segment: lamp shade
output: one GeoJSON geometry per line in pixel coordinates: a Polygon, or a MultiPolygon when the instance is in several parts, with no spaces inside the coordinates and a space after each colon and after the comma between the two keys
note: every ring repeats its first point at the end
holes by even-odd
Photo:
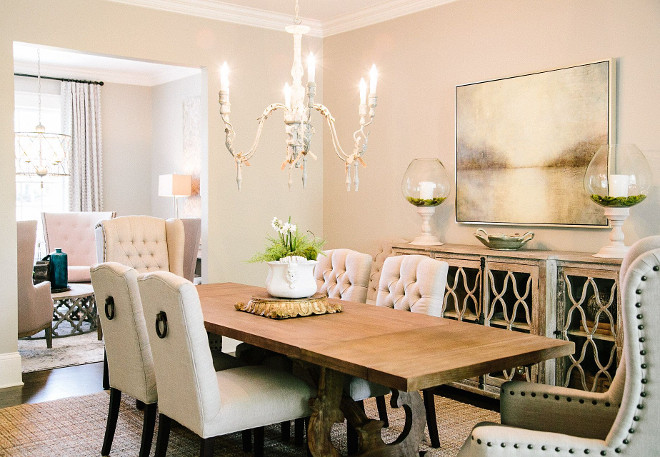
{"type": "Polygon", "coordinates": [[[159,182],[158,195],[166,197],[179,196],[190,196],[192,189],[192,179],[191,175],[168,174],[159,176],[159,182]]]}

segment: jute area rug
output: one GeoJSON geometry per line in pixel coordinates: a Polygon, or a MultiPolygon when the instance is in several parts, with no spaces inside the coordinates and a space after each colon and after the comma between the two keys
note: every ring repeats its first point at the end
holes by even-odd
{"type": "MultiPolygon", "coordinates": [[[[109,396],[107,392],[100,392],[96,394],[37,404],[27,404],[0,409],[0,456],[43,457],[62,456],[78,457],[99,456],[104,434],[109,396]]],[[[442,397],[436,396],[436,406],[440,433],[441,449],[429,449],[428,435],[420,449],[429,451],[426,456],[443,457],[455,456],[475,424],[482,421],[499,422],[499,414],[489,410],[479,408],[442,397]]],[[[139,450],[143,414],[136,410],[134,401],[124,395],[120,409],[119,419],[111,453],[112,457],[135,457],[139,450]]],[[[173,423],[168,450],[168,456],[189,457],[198,455],[199,443],[197,436],[173,423]]],[[[269,426],[265,432],[265,454],[270,457],[306,457],[305,449],[294,444],[281,442],[279,426],[269,426]]],[[[214,456],[245,457],[252,454],[242,452],[241,433],[237,433],[216,438],[214,456]]],[[[389,408],[390,428],[382,430],[386,442],[392,442],[403,428],[403,411],[389,408]]],[[[336,423],[332,431],[332,440],[342,453],[346,454],[345,426],[336,423]]],[[[364,402],[369,417],[377,417],[375,401],[371,399],[364,402]]],[[[155,446],[155,435],[152,453],[155,446]]]]}
{"type": "Polygon", "coordinates": [[[88,333],[58,338],[53,338],[53,347],[48,349],[44,338],[39,337],[43,331],[34,338],[18,340],[18,350],[22,359],[22,369],[23,373],[84,364],[103,361],[104,343],[98,340],[97,331],[88,333]]]}

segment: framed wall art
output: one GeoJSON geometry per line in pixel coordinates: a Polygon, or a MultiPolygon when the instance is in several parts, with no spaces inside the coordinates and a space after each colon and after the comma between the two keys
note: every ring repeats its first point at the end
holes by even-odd
{"type": "Polygon", "coordinates": [[[456,221],[462,223],[607,227],[607,221],[601,208],[592,202],[583,185],[584,172],[600,144],[614,143],[614,103],[615,61],[611,59],[547,71],[457,86],[456,91],[456,221]]]}

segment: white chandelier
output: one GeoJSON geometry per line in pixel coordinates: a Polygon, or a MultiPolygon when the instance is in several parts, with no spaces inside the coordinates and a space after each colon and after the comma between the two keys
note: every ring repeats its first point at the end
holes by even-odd
{"type": "Polygon", "coordinates": [[[41,85],[40,62],[40,50],[37,48],[38,82],[38,123],[32,132],[15,132],[15,157],[17,174],[30,176],[36,175],[43,179],[46,175],[65,176],[69,174],[66,164],[66,155],[70,148],[71,136],[58,133],[47,132],[41,121],[41,85]]]}
{"type": "Polygon", "coordinates": [[[377,99],[376,93],[377,81],[377,70],[375,65],[371,67],[369,93],[367,98],[367,85],[363,78],[360,82],[360,102],[359,106],[360,128],[353,133],[354,145],[350,153],[345,152],[340,145],[335,127],[335,120],[327,107],[314,101],[316,91],[315,76],[315,57],[310,53],[307,62],[307,84],[303,87],[302,78],[304,73],[301,54],[301,39],[309,30],[308,26],[301,25],[299,14],[298,0],[296,0],[294,24],[285,28],[286,32],[291,33],[294,39],[294,59],[291,71],[292,85],[286,83],[284,87],[284,103],[273,103],[267,106],[258,120],[258,126],[255,140],[247,152],[235,152],[233,145],[235,133],[229,118],[230,113],[228,68],[226,62],[221,67],[221,87],[219,93],[220,112],[225,128],[226,137],[225,145],[235,161],[237,173],[236,179],[239,191],[241,188],[243,164],[249,166],[249,160],[254,154],[259,143],[264,123],[270,114],[279,109],[284,110],[284,120],[287,137],[286,157],[281,168],[289,167],[289,189],[292,184],[291,174],[294,168],[300,168],[302,172],[302,182],[304,188],[307,180],[307,156],[316,157],[309,149],[314,128],[311,123],[311,114],[314,109],[324,117],[330,129],[334,149],[337,155],[345,164],[346,187],[349,191],[352,183],[355,191],[359,186],[358,164],[366,165],[362,158],[367,148],[368,133],[366,129],[373,121],[377,99]]]}

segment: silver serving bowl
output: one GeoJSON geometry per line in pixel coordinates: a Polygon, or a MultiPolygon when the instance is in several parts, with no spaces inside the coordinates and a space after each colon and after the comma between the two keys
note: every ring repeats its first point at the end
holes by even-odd
{"type": "Polygon", "coordinates": [[[515,234],[513,235],[497,234],[488,235],[486,231],[482,229],[478,229],[475,234],[475,237],[481,241],[488,248],[496,250],[518,250],[534,237],[533,232],[527,232],[523,235],[515,234]]]}

